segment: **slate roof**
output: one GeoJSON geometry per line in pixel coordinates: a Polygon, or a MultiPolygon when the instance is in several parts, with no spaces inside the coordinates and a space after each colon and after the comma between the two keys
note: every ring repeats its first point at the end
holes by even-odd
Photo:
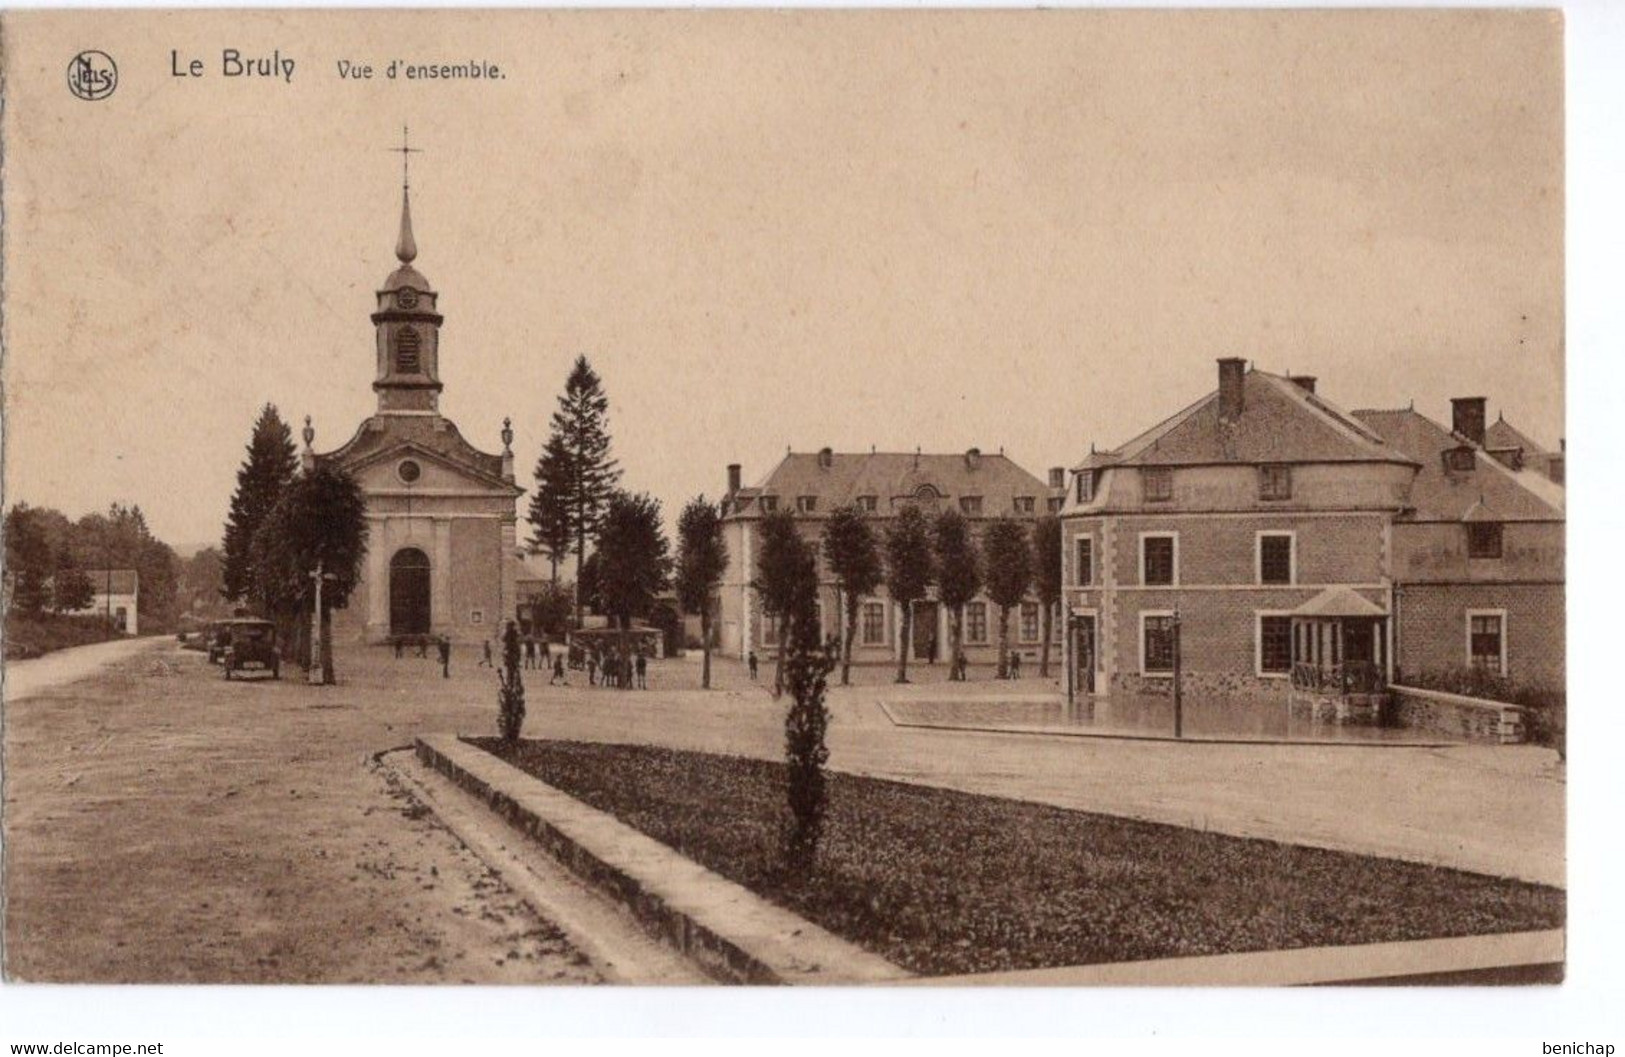
{"type": "Polygon", "coordinates": [[[1534,441],[1502,418],[1498,418],[1496,422],[1490,425],[1486,431],[1486,448],[1495,449],[1521,448],[1526,456],[1553,454],[1550,450],[1534,441]]]}
{"type": "MultiPolygon", "coordinates": [[[[762,495],[779,496],[780,509],[795,509],[796,496],[816,496],[818,501],[812,516],[824,516],[831,508],[854,501],[861,496],[876,496],[876,514],[887,515],[893,512],[893,499],[914,498],[922,487],[929,486],[945,500],[956,504],[961,497],[980,496],[984,518],[1014,513],[1015,497],[1032,497],[1035,514],[1045,513],[1047,496],[1062,494],[1003,454],[981,454],[972,460],[967,454],[865,453],[829,453],[827,466],[821,463],[820,453],[788,453],[758,485],[735,492],[736,501],[750,500],[762,495]]],[[[740,503],[742,515],[760,515],[757,505],[740,503]]]]}
{"type": "Polygon", "coordinates": [[[348,469],[364,464],[373,457],[410,445],[495,484],[513,487],[502,479],[502,455],[481,452],[466,441],[451,421],[437,416],[419,415],[378,415],[366,419],[350,441],[334,451],[316,455],[319,461],[331,460],[348,469]]]}
{"type": "Polygon", "coordinates": [[[1392,410],[1364,410],[1353,413],[1421,466],[1410,488],[1407,519],[1422,521],[1544,521],[1564,519],[1565,489],[1534,469],[1512,470],[1470,441],[1411,409],[1392,410]],[[1453,471],[1446,469],[1444,452],[1464,447],[1474,449],[1475,459],[1472,471],[1453,471]]]}
{"type": "Polygon", "coordinates": [[[1243,374],[1243,409],[1233,422],[1220,422],[1217,390],[1114,450],[1094,452],[1075,468],[1082,470],[1111,466],[1158,466],[1277,463],[1376,462],[1409,464],[1412,458],[1390,446],[1359,419],[1285,377],[1253,369],[1243,374]]]}
{"type": "MultiPolygon", "coordinates": [[[[120,595],[129,595],[137,593],[138,581],[137,569],[113,569],[111,573],[111,594],[120,595]]],[[[84,570],[92,585],[93,592],[98,595],[108,593],[108,571],[104,569],[87,569],[84,570]]]]}

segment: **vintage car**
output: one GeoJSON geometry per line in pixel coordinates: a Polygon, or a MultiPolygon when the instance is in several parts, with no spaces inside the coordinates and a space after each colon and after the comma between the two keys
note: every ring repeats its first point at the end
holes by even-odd
{"type": "Polygon", "coordinates": [[[249,671],[268,673],[274,679],[280,678],[280,659],[276,626],[268,620],[239,618],[224,622],[224,630],[216,639],[225,638],[221,654],[225,677],[228,681],[238,674],[249,671]]]}

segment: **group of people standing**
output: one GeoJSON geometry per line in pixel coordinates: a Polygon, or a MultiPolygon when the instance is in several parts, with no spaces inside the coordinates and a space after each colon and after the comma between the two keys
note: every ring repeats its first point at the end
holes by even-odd
{"type": "Polygon", "coordinates": [[[589,685],[626,689],[647,689],[647,656],[641,648],[625,654],[613,648],[601,653],[591,648],[584,650],[584,666],[588,675],[589,685]]]}

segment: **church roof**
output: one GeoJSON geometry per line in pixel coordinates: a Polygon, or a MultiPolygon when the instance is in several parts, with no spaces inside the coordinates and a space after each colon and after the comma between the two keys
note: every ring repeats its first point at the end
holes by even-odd
{"type": "Polygon", "coordinates": [[[350,441],[334,451],[317,455],[318,461],[331,461],[349,471],[390,453],[409,447],[433,456],[457,468],[495,484],[512,488],[516,495],[523,491],[502,478],[502,455],[482,452],[466,441],[452,421],[436,415],[376,415],[365,420],[350,441]]]}

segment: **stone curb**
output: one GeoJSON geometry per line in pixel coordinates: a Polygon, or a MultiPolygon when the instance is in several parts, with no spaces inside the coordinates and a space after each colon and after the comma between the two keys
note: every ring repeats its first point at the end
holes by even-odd
{"type": "Polygon", "coordinates": [[[1233,986],[1266,987],[1402,982],[1409,978],[1459,978],[1444,982],[1468,982],[1474,974],[1562,966],[1565,959],[1565,933],[1561,929],[1425,940],[1112,963],[910,980],[911,984],[931,986],[976,986],[999,985],[1058,987],[1099,986],[1233,986]]]}
{"type": "Polygon", "coordinates": [[[733,983],[834,985],[901,982],[912,974],[761,898],[603,812],[597,810],[452,735],[442,734],[416,738],[415,754],[425,764],[480,799],[508,823],[538,843],[575,874],[625,908],[647,928],[676,947],[715,978],[733,983]]]}

